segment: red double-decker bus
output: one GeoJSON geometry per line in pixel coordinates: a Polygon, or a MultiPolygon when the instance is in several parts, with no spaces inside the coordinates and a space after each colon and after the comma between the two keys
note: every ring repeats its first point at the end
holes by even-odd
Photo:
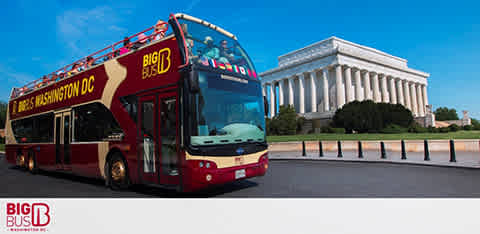
{"type": "Polygon", "coordinates": [[[61,171],[88,177],[104,178],[107,185],[115,189],[127,187],[132,184],[148,184],[184,191],[192,191],[241,179],[264,175],[268,167],[265,121],[265,106],[260,83],[253,64],[235,36],[219,27],[205,21],[183,14],[176,14],[169,17],[168,23],[160,21],[154,26],[123,40],[20,88],[14,88],[9,102],[6,126],[6,161],[35,173],[38,169],[61,171]]]}

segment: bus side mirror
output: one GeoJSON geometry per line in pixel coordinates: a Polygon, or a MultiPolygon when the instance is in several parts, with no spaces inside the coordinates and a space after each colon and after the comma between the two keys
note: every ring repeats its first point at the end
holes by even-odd
{"type": "Polygon", "coordinates": [[[190,72],[188,78],[190,92],[194,93],[198,93],[200,88],[199,89],[199,84],[198,77],[196,73],[197,72],[190,72]]]}
{"type": "Polygon", "coordinates": [[[264,104],[265,115],[267,116],[269,115],[269,111],[268,104],[266,96],[263,96],[264,104]]]}

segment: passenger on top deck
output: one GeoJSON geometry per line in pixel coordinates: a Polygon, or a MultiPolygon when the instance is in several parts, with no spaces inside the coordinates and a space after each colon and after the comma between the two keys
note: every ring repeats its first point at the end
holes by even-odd
{"type": "Polygon", "coordinates": [[[72,65],[72,69],[68,72],[67,73],[68,76],[74,75],[78,73],[79,72],[78,67],[79,69],[80,65],[79,63],[75,63],[72,65]]]}
{"type": "Polygon", "coordinates": [[[142,47],[143,46],[149,42],[149,40],[145,34],[143,33],[142,33],[137,36],[137,40],[138,39],[132,46],[132,49],[135,50],[142,47]]]}
{"type": "Polygon", "coordinates": [[[219,61],[223,63],[233,63],[234,59],[234,55],[228,46],[228,44],[227,40],[222,40],[220,44],[221,44],[220,48],[219,57],[220,55],[219,61]]]}
{"type": "Polygon", "coordinates": [[[165,22],[161,20],[158,20],[154,28],[154,41],[160,40],[160,39],[164,38],[167,27],[165,22]]]}
{"type": "Polygon", "coordinates": [[[219,57],[219,49],[214,45],[213,40],[210,36],[206,36],[204,42],[204,43],[206,46],[203,51],[202,56],[203,56],[209,59],[218,59],[219,57]]]}
{"type": "Polygon", "coordinates": [[[191,39],[186,39],[186,42],[188,51],[188,55],[190,59],[194,60],[198,59],[199,56],[194,54],[193,49],[194,45],[194,41],[191,39]]]}
{"type": "Polygon", "coordinates": [[[94,62],[96,61],[90,56],[89,55],[86,59],[86,62],[85,69],[87,69],[96,65],[98,65],[94,62]]]}
{"type": "Polygon", "coordinates": [[[118,55],[124,55],[122,54],[128,53],[131,47],[130,39],[127,37],[125,37],[123,42],[123,46],[124,47],[120,48],[120,54],[118,55]]]}

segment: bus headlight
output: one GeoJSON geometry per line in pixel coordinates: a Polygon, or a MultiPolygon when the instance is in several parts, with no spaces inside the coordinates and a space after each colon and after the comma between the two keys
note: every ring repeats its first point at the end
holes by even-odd
{"type": "Polygon", "coordinates": [[[208,161],[205,165],[206,168],[210,168],[210,166],[211,166],[209,162],[208,161]]]}
{"type": "Polygon", "coordinates": [[[199,166],[201,169],[204,165],[204,163],[203,162],[199,162],[199,166]]]}

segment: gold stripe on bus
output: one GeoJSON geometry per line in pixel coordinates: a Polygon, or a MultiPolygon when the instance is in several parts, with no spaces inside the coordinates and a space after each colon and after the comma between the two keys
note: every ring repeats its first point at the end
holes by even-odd
{"type": "Polygon", "coordinates": [[[6,142],[4,142],[8,145],[13,144],[17,144],[17,142],[13,134],[13,130],[11,125],[10,116],[9,107],[10,105],[8,103],[7,107],[6,118],[6,124],[5,129],[6,127],[5,134],[5,138],[6,142]]]}
{"type": "Polygon", "coordinates": [[[105,173],[105,169],[106,157],[109,151],[109,143],[107,142],[101,142],[103,143],[98,143],[98,164],[100,172],[100,174],[104,179],[106,178],[105,173]]]}
{"type": "Polygon", "coordinates": [[[255,163],[258,163],[261,156],[268,152],[265,150],[263,151],[251,154],[244,155],[238,156],[198,156],[190,155],[187,151],[186,154],[186,160],[205,160],[214,162],[217,166],[217,168],[225,168],[243,165],[255,163]]]}
{"type": "Polygon", "coordinates": [[[112,100],[115,93],[117,89],[120,85],[126,78],[127,74],[127,68],[118,63],[117,59],[113,59],[104,63],[105,70],[108,78],[107,82],[103,90],[101,101],[108,109],[110,109],[112,100]]]}

